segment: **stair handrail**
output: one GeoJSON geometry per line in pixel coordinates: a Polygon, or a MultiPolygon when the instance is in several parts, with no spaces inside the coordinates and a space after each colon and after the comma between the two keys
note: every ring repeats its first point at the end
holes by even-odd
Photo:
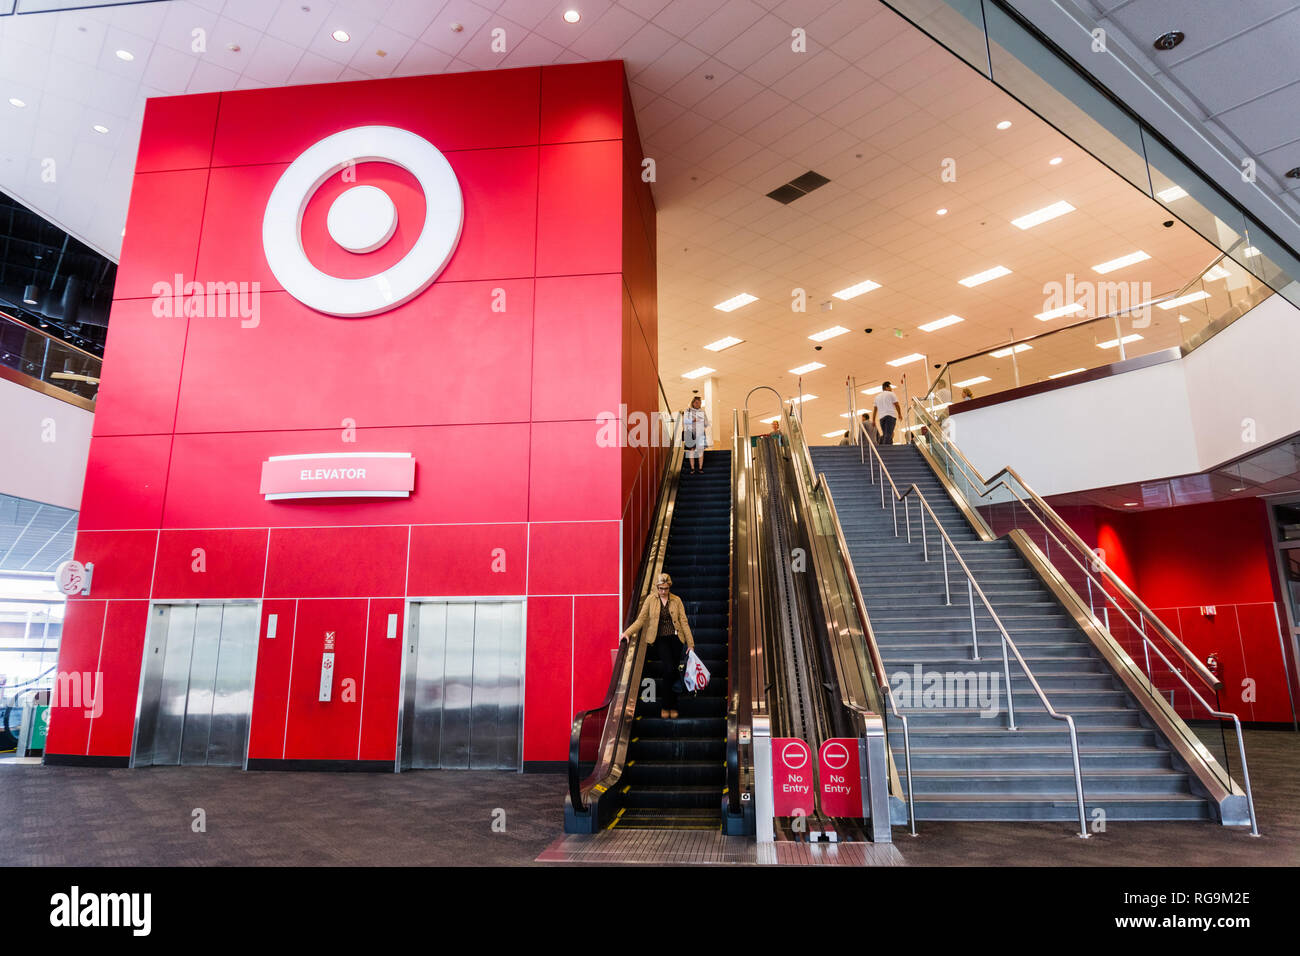
{"type": "Polygon", "coordinates": [[[907,777],[907,796],[909,827],[912,836],[916,835],[909,722],[908,717],[900,711],[880,653],[847,543],[830,488],[823,473],[818,473],[818,481],[826,496],[836,535],[837,547],[850,584],[851,594],[864,634],[864,642],[873,659],[877,674],[881,676],[879,687],[883,699],[887,701],[891,712],[900,722],[903,729],[904,754],[907,777]]]}
{"type": "MultiPolygon", "coordinates": [[[[991,604],[917,485],[913,482],[902,496],[905,507],[908,544],[912,541],[908,500],[914,495],[917,499],[919,507],[929,514],[944,543],[952,553],[966,577],[971,604],[972,642],[974,659],[979,661],[978,634],[974,610],[974,595],[978,595],[1001,636],[1007,700],[1009,730],[1015,730],[1013,694],[1009,672],[1008,649],[1015,657],[1037,696],[1052,719],[1065,722],[1069,731],[1079,819],[1080,838],[1087,839],[1090,835],[1087,830],[1085,805],[1076,725],[1072,716],[1058,712],[1052,704],[991,604]]],[[[878,450],[873,443],[867,442],[868,446],[878,465],[881,474],[897,495],[897,488],[878,450]]],[[[918,516],[922,534],[924,559],[928,562],[928,543],[923,516],[918,516]]],[[[952,605],[945,552],[941,550],[944,560],[946,603],[952,605]]],[[[895,538],[898,536],[895,505],[895,538]]]]}
{"type": "MultiPolygon", "coordinates": [[[[1092,551],[1063,519],[1008,466],[1000,470],[991,481],[985,480],[955,444],[943,435],[942,428],[929,414],[919,399],[913,399],[918,416],[930,435],[938,435],[933,443],[954,460],[959,459],[973,487],[978,483],[986,489],[979,496],[984,497],[1001,486],[1019,501],[1050,537],[1082,572],[1089,583],[1090,596],[1094,582],[1102,595],[1142,638],[1144,653],[1148,655],[1145,675],[1148,683],[1152,682],[1149,654],[1152,650],[1212,717],[1233,721],[1242,768],[1243,787],[1247,800],[1253,836],[1259,834],[1240,718],[1234,713],[1216,710],[1151,639],[1144,623],[1149,622],[1178,654],[1179,658],[1216,693],[1224,685],[1171,631],[1106,564],[1103,558],[1092,551]],[[1104,585],[1039,515],[1039,509],[1066,533],[1067,538],[1075,548],[1089,555],[1089,563],[1103,572],[1108,582],[1115,586],[1138,612],[1141,623],[1136,623],[1104,585]],[[1023,488],[1037,508],[1031,506],[1004,478],[1009,475],[1023,488]]],[[[1229,773],[1226,781],[1230,791],[1233,783],[1229,773]]]]}
{"type": "MultiPolygon", "coordinates": [[[[600,756],[586,780],[595,781],[587,790],[608,789],[609,779],[617,780],[623,769],[618,757],[628,724],[635,712],[636,693],[645,656],[643,635],[638,634],[630,640],[621,636],[606,695],[601,705],[577,713],[572,722],[567,766],[570,802],[575,812],[585,813],[591,810],[583,796],[583,780],[580,775],[581,734],[586,718],[608,708],[601,735],[600,756]],[[623,700],[623,706],[613,707],[616,700],[623,700]]],[[[662,470],[651,527],[654,534],[640,568],[635,598],[626,610],[624,628],[634,620],[663,567],[683,454],[681,416],[670,416],[673,423],[668,449],[662,470]]],[[[656,431],[651,440],[657,440],[660,432],[656,431]]]]}

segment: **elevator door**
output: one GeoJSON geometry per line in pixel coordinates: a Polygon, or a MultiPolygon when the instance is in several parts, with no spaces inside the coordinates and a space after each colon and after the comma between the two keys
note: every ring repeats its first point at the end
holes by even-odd
{"type": "Polygon", "coordinates": [[[243,766],[246,753],[258,619],[257,606],[252,604],[185,604],[153,606],[142,674],[133,765],[243,766]]]}
{"type": "Polygon", "coordinates": [[[401,769],[520,769],[521,763],[523,604],[518,601],[443,602],[433,601],[412,604],[406,660],[401,753],[401,769]]]}

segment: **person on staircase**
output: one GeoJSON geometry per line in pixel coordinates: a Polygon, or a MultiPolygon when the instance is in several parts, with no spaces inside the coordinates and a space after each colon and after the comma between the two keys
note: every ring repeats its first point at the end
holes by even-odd
{"type": "Polygon", "coordinates": [[[892,445],[894,441],[894,430],[899,414],[899,403],[892,390],[892,386],[889,381],[885,381],[882,386],[882,390],[876,395],[873,412],[873,422],[878,428],[880,433],[879,444],[884,445],[892,445]]]}
{"type": "Polygon", "coordinates": [[[666,572],[658,576],[655,593],[647,597],[636,619],[621,635],[627,639],[639,632],[643,634],[648,647],[656,648],[663,673],[661,681],[661,718],[678,718],[677,693],[672,686],[678,677],[683,655],[683,646],[688,649],[694,649],[694,639],[688,623],[684,605],[678,596],[671,593],[672,579],[666,572]]]}
{"type": "Polygon", "coordinates": [[[695,396],[684,414],[683,425],[683,446],[685,450],[685,460],[690,463],[690,472],[703,471],[703,453],[710,443],[710,423],[706,411],[702,409],[701,397],[695,396]]]}

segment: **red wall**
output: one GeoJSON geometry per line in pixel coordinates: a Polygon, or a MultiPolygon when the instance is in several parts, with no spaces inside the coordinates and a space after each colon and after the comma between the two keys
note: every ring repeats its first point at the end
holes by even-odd
{"type": "MultiPolygon", "coordinates": [[[[655,218],[621,61],[153,99],[146,110],[92,439],[75,558],[97,565],[91,598],[71,600],[59,669],[103,671],[106,688],[101,716],[61,706],[53,711],[48,748],[52,755],[123,757],[129,754],[148,599],[264,598],[249,757],[270,759],[389,760],[394,757],[401,642],[385,639],[387,614],[403,614],[406,596],[528,595],[524,757],[528,762],[565,759],[571,716],[603,695],[627,584],[657,483],[658,452],[598,446],[596,417],[604,411],[656,409],[655,218]],[[383,124],[410,130],[437,146],[452,165],[464,195],[465,219],[459,246],[437,281],[406,304],[375,316],[350,320],[316,313],[281,290],[261,251],[261,213],[282,170],[308,146],[344,128],[383,124]],[[405,450],[416,458],[416,487],[408,499],[265,501],[258,491],[261,462],[273,454],[405,450]],[[252,328],[235,318],[155,316],[156,283],[186,280],[260,283],[260,315],[252,328]],[[357,702],[316,702],[317,647],[326,628],[338,632],[338,677],[357,680],[357,702]],[[264,637],[268,613],[280,614],[276,640],[264,637]],[[204,549],[207,571],[192,570],[194,548],[204,549]],[[506,553],[505,570],[491,568],[498,547],[506,553]]],[[[398,207],[400,228],[389,244],[363,258],[337,250],[324,231],[324,210],[341,187],[336,178],[322,185],[303,218],[303,247],[320,269],[344,276],[373,274],[406,253],[424,221],[424,198],[409,174],[387,163],[362,163],[354,181],[384,187],[398,207]]]]}
{"type": "Polygon", "coordinates": [[[1091,507],[1063,507],[1058,510],[1090,546],[1103,548],[1106,562],[1202,662],[1213,652],[1220,661],[1221,707],[1247,721],[1292,722],[1292,708],[1286,674],[1295,673],[1289,650],[1284,652],[1274,611],[1282,612],[1267,507],[1261,498],[1244,499],[1126,513],[1091,507]],[[1254,700],[1242,699],[1244,679],[1254,681],[1254,700]],[[1215,604],[1217,612],[1213,618],[1202,615],[1200,608],[1215,604]]]}

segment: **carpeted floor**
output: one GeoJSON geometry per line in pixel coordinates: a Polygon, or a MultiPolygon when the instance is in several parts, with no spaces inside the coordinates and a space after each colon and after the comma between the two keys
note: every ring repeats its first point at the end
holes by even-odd
{"type": "MultiPolygon", "coordinates": [[[[150,866],[297,865],[530,865],[561,832],[565,776],[482,772],[413,772],[402,774],[262,772],[196,768],[105,770],[0,763],[0,865],[150,866]],[[192,830],[195,809],[204,810],[206,833],[192,830]],[[494,830],[493,820],[504,820],[504,831],[494,830]]],[[[1300,864],[1300,735],[1279,731],[1250,731],[1246,741],[1263,837],[1253,839],[1247,831],[1196,823],[1112,823],[1106,832],[1081,841],[1065,824],[921,822],[917,839],[895,827],[895,843],[907,865],[992,865],[1263,866],[1300,864]]]]}

